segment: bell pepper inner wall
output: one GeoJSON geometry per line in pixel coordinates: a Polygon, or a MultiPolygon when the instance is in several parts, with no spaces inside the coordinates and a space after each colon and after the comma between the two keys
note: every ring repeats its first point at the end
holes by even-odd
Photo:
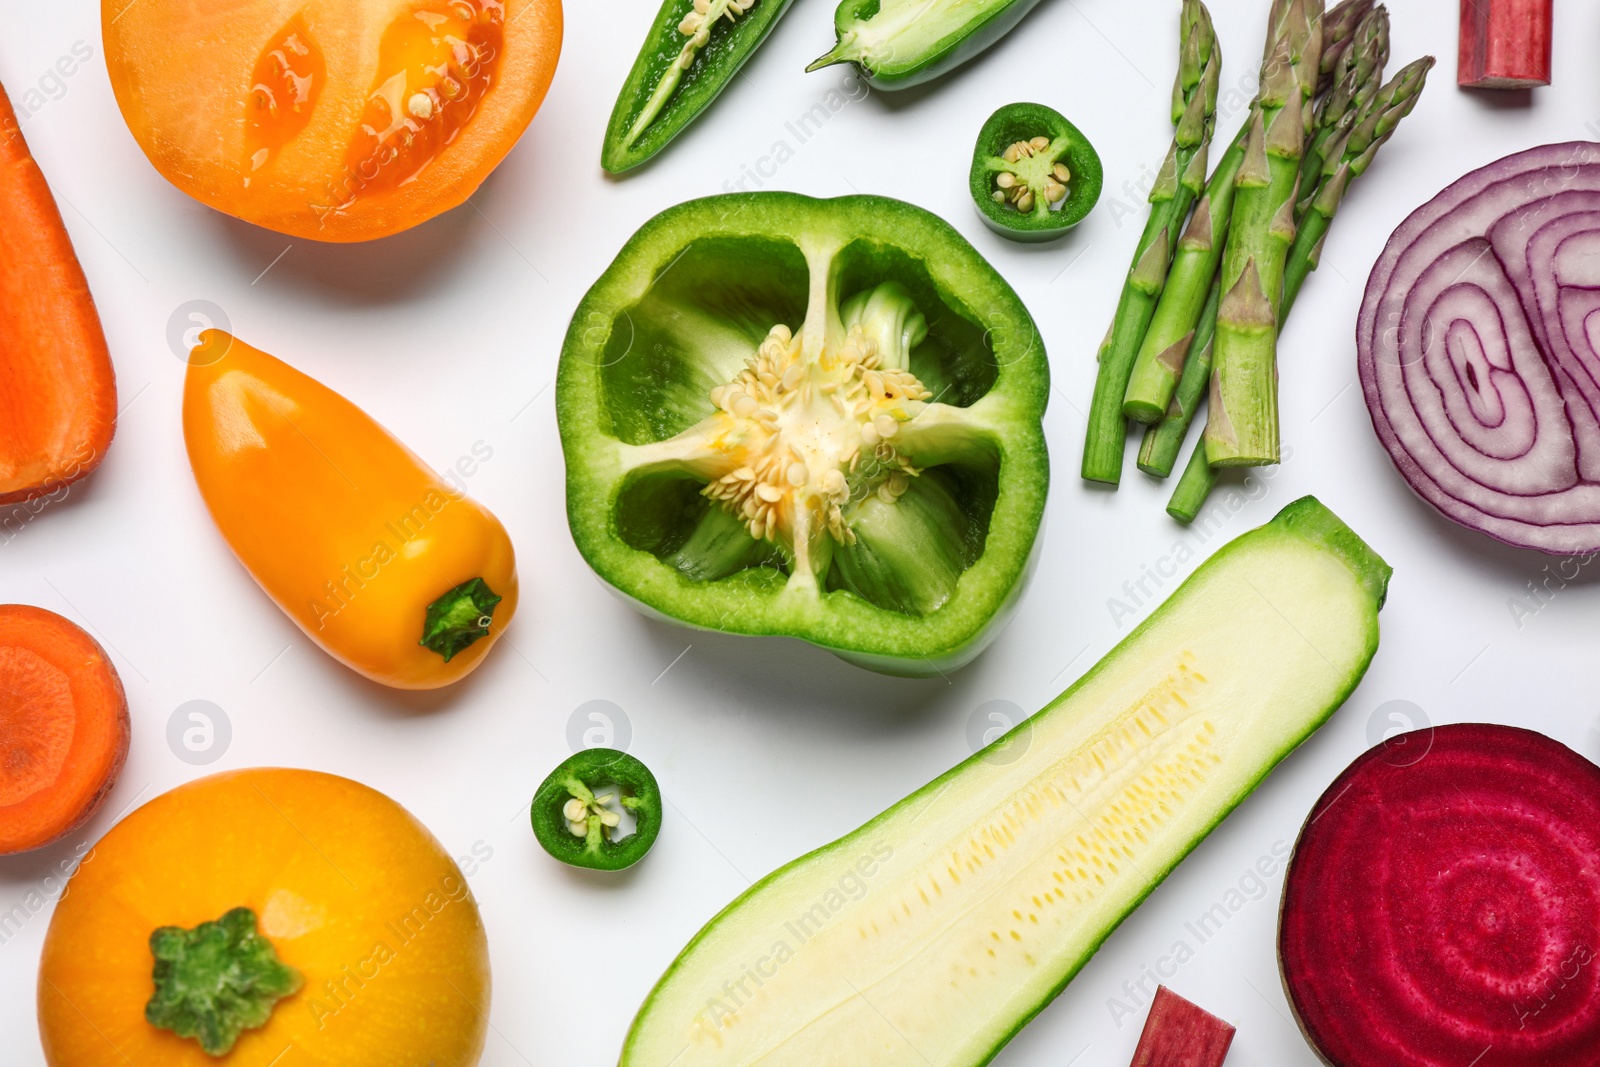
{"type": "MultiPolygon", "coordinates": [[[[641,445],[670,438],[713,413],[710,390],[732,377],[775,322],[798,329],[804,320],[811,275],[801,251],[792,243],[755,238],[717,238],[693,242],[639,302],[615,319],[602,377],[613,433],[628,443],[641,445]]],[[[897,249],[862,239],[843,248],[833,262],[835,289],[845,298],[887,277],[903,282],[931,316],[928,337],[912,351],[911,371],[945,402],[966,408],[993,386],[997,368],[981,327],[944,303],[921,264],[897,249]]],[[[647,472],[629,480],[618,499],[617,531],[630,545],[664,559],[681,550],[697,522],[715,506],[699,494],[704,482],[678,472],[647,472]]],[[[963,532],[968,566],[981,555],[994,500],[997,455],[989,452],[924,472],[944,485],[971,521],[963,532]]],[[[781,584],[788,572],[780,566],[777,573],[753,576],[752,582],[781,584]]],[[[749,568],[774,570],[773,560],[759,559],[749,568]]],[[[837,571],[829,574],[829,589],[839,589],[837,571]]]]}
{"type": "Polygon", "coordinates": [[[972,248],[944,223],[909,205],[870,196],[820,201],[788,194],[760,193],[708,199],[672,208],[642,229],[578,309],[565,346],[557,399],[568,462],[569,514],[580,549],[604,579],[652,613],[696,626],[747,633],[795,635],[891,673],[930,673],[970,659],[991,638],[1025,575],[1041,515],[1049,471],[1039,421],[1048,392],[1048,368],[1037,332],[1019,300],[972,248]],[[931,395],[925,410],[903,425],[917,474],[898,511],[878,507],[880,551],[858,544],[833,546],[834,564],[821,566],[810,597],[799,593],[793,557],[712,518],[719,505],[701,492],[711,478],[694,464],[663,459],[719,410],[712,392],[735,378],[775,326],[786,327],[803,346],[838,344],[842,303],[892,282],[926,319],[926,332],[909,349],[909,370],[931,395]],[[895,575],[908,564],[950,595],[921,599],[895,575]],[[897,540],[934,540],[926,559],[900,550],[897,540]]]}

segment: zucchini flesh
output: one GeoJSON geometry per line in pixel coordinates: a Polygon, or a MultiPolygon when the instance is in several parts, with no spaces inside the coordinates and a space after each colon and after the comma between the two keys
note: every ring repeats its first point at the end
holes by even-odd
{"type": "Polygon", "coordinates": [[[671,965],[635,1018],[622,1054],[622,1067],[785,1067],[899,1067],[910,1062],[955,1067],[983,1064],[1069,981],[1117,925],[1276,764],[1332,714],[1358,683],[1375,651],[1389,568],[1323,505],[1308,497],[1219,551],[1156,612],[1073,687],[1012,734],[960,765],[845,837],[769,875],[710,922],[671,965]]]}

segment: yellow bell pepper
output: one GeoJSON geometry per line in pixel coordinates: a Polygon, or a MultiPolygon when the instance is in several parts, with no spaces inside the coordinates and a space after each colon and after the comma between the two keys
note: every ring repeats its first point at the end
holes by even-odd
{"type": "Polygon", "coordinates": [[[191,353],[184,390],[183,417],[187,453],[202,496],[223,537],[255,580],[316,644],[350,668],[379,683],[403,689],[430,689],[453,683],[474,669],[510,622],[519,599],[513,548],[505,529],[491,513],[445,481],[361,409],[323,384],[219,330],[207,330],[191,353]]]}

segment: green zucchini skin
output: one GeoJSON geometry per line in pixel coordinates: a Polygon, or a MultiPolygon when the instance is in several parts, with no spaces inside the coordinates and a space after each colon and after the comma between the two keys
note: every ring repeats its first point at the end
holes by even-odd
{"type": "MultiPolygon", "coordinates": [[[[851,60],[872,88],[887,91],[906,89],[936,79],[965,64],[992,46],[1009,33],[1041,0],[1011,0],[978,17],[955,25],[930,48],[903,54],[892,52],[878,61],[869,56],[851,60]]],[[[836,30],[842,44],[856,24],[869,21],[881,0],[843,0],[836,12],[836,30]]],[[[812,71],[825,63],[820,60],[807,69],[812,71]]]]}
{"type": "MultiPolygon", "coordinates": [[[[929,847],[908,831],[916,827],[942,858],[945,838],[941,807],[962,812],[951,824],[960,838],[994,815],[983,806],[995,800],[997,779],[1020,794],[1038,784],[1030,775],[1077,755],[1046,748],[1030,757],[1028,743],[1048,746],[1051,737],[1103,736],[1130,720],[1095,706],[1074,703],[1078,694],[1137,691],[1164,661],[1127,663],[1124,658],[1142,652],[1151,632],[1169,626],[1169,611],[1182,620],[1199,620],[1220,647],[1231,639],[1233,617],[1214,610],[1217,600],[1236,597],[1260,611],[1252,625],[1290,648],[1299,636],[1316,655],[1301,651],[1301,659],[1322,677],[1300,679],[1316,689],[1290,723],[1279,718],[1278,697],[1298,691],[1292,674],[1262,684],[1252,705],[1248,678],[1229,686],[1220,706],[1248,705],[1257,736],[1242,734],[1250,761],[1219,780],[1216,789],[1194,791],[1207,801],[1192,813],[1172,816],[1182,832],[1163,849],[1159,835],[1140,861],[1128,864],[1133,893],[1087,906],[1100,912],[1080,939],[1073,938],[1074,956],[1050,974],[1031,979],[1038,998],[987,1017],[938,1018],[957,1033],[980,1035],[961,1048],[939,1043],[918,1044],[916,1033],[902,1037],[940,1067],[977,1067],[991,1061],[1010,1038],[1060,993],[1122,921],[1289,753],[1325,722],[1358,685],[1378,647],[1378,613],[1385,597],[1391,568],[1315,498],[1305,498],[1284,509],[1272,522],[1231,542],[1192,575],[1169,600],[1059,698],[1026,723],[843,838],[797,860],[761,880],[711,920],[678,956],[646,999],[629,1032],[619,1063],[626,1067],[702,1067],[743,1062],[698,1039],[706,1033],[702,1012],[690,1018],[666,1010],[669,1004],[692,1006],[725,975],[738,980],[772,932],[766,924],[776,915],[795,914],[795,901],[809,900],[817,887],[847,876],[864,851],[899,845],[916,865],[916,849],[929,847]],[[1296,594],[1271,580],[1303,576],[1306,590],[1331,590],[1325,597],[1296,606],[1284,599],[1296,594]],[[1289,615],[1318,620],[1324,607],[1339,619],[1308,635],[1288,623],[1289,615]],[[1018,744],[1023,751],[1012,759],[996,758],[1018,744]]],[[[816,1067],[896,1067],[910,1061],[904,1049],[890,1053],[869,1033],[861,1033],[858,1048],[842,1048],[838,1033],[808,1031],[829,1009],[843,1013],[848,1005],[820,995],[806,999],[802,1016],[811,1022],[795,1031],[780,1030],[782,1055],[773,1054],[772,1063],[803,1063],[816,1067]]],[[[906,1002],[942,992],[946,976],[958,972],[967,959],[950,959],[929,947],[901,960],[913,973],[888,972],[911,986],[906,1002]]],[[[809,968],[813,974],[847,974],[851,990],[872,980],[873,945],[863,929],[860,950],[854,937],[844,936],[844,948],[809,968]]],[[[1008,867],[1005,842],[990,838],[1001,852],[989,881],[1008,886],[1032,872],[1025,854],[1008,867]]],[[[1270,676],[1279,646],[1244,654],[1248,666],[1270,676]]],[[[950,908],[993,906],[978,888],[949,903],[950,908]]],[[[925,884],[921,879],[885,889],[891,906],[925,884]]],[[[884,914],[881,905],[877,912],[849,913],[842,921],[847,928],[884,914]]],[[[1091,808],[1076,825],[1093,839],[1096,812],[1091,808]]],[[[1013,964],[1018,983],[1030,981],[1029,969],[1013,964]]],[[[769,993],[757,1006],[771,1008],[769,993]]],[[[902,1032],[905,1020],[888,1024],[902,1032]]],[[[768,981],[783,979],[781,967],[768,981]]],[[[895,989],[885,980],[878,988],[895,989]]]]}
{"type": "MultiPolygon", "coordinates": [[[[854,196],[821,200],[790,193],[762,192],[709,197],[672,207],[643,225],[577,307],[564,343],[556,381],[556,407],[566,465],[568,518],[575,544],[598,576],[639,610],[655,618],[701,629],[749,635],[798,637],[870,670],[907,677],[933,677],[966,665],[996,637],[1016,607],[1033,566],[1048,488],[1050,466],[1041,422],[1049,399],[1049,365],[1038,329],[1016,293],[952,226],[921,208],[884,197],[854,196]],[[686,253],[719,242],[773,247],[767,262],[800,247],[836,249],[840,258],[858,257],[837,283],[853,288],[905,273],[938,332],[958,324],[990,382],[961,409],[982,420],[995,463],[994,502],[981,553],[961,575],[955,596],[932,613],[919,616],[882,609],[845,590],[829,589],[810,601],[786,595],[770,571],[748,570],[718,581],[697,581],[623,538],[617,514],[632,483],[618,463],[620,407],[629,403],[627,392],[606,384],[632,358],[659,379],[645,321],[657,282],[707,268],[686,253]],[[614,355],[626,339],[628,353],[614,355]]],[[[652,427],[657,440],[683,429],[687,423],[652,427]]],[[[737,311],[743,315],[749,293],[740,289],[737,311]]],[[[695,279],[697,292],[716,279],[695,279]]],[[[743,268],[725,268],[731,278],[743,268]]]]}
{"type": "Polygon", "coordinates": [[[602,168],[616,176],[636,168],[656,155],[701,115],[727,87],[788,10],[793,0],[758,0],[754,8],[734,22],[720,21],[664,108],[631,146],[626,139],[636,116],[643,110],[656,84],[679,53],[687,38],[677,30],[680,22],[693,8],[692,0],[665,0],[646,38],[615,103],[602,148],[602,168]]]}

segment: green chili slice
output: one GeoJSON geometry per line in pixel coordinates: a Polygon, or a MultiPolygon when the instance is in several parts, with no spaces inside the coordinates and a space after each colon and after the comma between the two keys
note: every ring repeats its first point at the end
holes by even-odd
{"type": "Polygon", "coordinates": [[[625,753],[607,748],[591,748],[577,754],[560,764],[541,784],[530,807],[533,830],[543,848],[555,858],[571,866],[606,871],[623,870],[637,862],[651,849],[659,833],[662,813],[660,792],[655,777],[641,761],[625,753]],[[624,814],[631,815],[635,825],[632,832],[620,837],[624,814]]]}
{"type": "Polygon", "coordinates": [[[1084,218],[1099,199],[1104,178],[1099,155],[1081,131],[1054,109],[1036,103],[1014,103],[998,109],[984,124],[976,142],[969,178],[970,191],[980,214],[989,227],[1005,237],[1026,242],[1057,239],[1084,218]]]}

